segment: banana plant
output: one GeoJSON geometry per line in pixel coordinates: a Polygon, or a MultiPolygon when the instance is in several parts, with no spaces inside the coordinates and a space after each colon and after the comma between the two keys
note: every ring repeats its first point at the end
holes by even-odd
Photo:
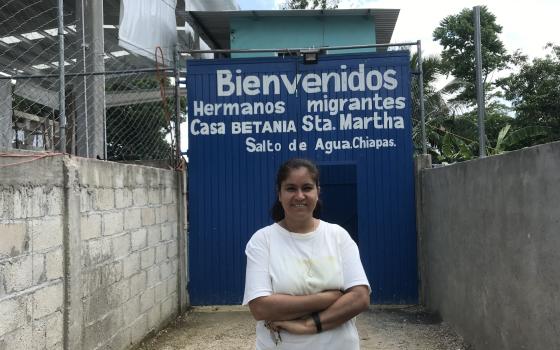
{"type": "Polygon", "coordinates": [[[518,145],[523,144],[524,140],[545,136],[550,132],[550,128],[538,126],[529,126],[510,132],[511,128],[511,124],[508,124],[502,128],[499,133],[494,147],[487,146],[487,155],[495,155],[503,153],[507,150],[519,149],[518,145]]]}

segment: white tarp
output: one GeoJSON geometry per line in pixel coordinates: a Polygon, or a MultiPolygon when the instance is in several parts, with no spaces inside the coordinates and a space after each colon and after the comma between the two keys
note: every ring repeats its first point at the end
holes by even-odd
{"type": "Polygon", "coordinates": [[[173,61],[174,48],[177,42],[177,35],[175,11],[176,5],[176,0],[121,0],[120,10],[119,31],[119,45],[129,51],[149,58],[155,60],[156,47],[161,47],[166,65],[173,61]]]}

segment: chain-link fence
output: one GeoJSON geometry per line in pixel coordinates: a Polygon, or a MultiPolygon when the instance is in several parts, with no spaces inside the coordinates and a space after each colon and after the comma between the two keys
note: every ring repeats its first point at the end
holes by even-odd
{"type": "Polygon", "coordinates": [[[177,158],[175,124],[178,111],[175,67],[165,66],[162,62],[172,62],[173,58],[163,58],[161,53],[153,53],[154,59],[134,55],[118,46],[119,0],[93,1],[65,1],[63,10],[64,30],[64,42],[63,51],[59,45],[58,27],[59,23],[57,1],[8,0],[0,4],[0,125],[0,149],[19,149],[53,151],[61,151],[85,157],[122,161],[141,160],[169,160],[174,163],[177,158]],[[60,79],[59,61],[62,53],[64,61],[64,80],[60,79]],[[63,105],[59,98],[64,90],[63,105]],[[66,118],[61,118],[61,108],[66,118]]]}

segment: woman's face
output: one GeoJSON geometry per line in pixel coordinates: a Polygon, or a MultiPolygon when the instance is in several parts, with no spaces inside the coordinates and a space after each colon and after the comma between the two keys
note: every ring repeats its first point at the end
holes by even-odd
{"type": "Polygon", "coordinates": [[[287,178],[281,183],[280,190],[278,194],[279,200],[284,210],[286,218],[298,220],[312,218],[312,215],[317,203],[319,194],[319,189],[316,185],[314,180],[306,167],[302,167],[291,170],[287,178]]]}

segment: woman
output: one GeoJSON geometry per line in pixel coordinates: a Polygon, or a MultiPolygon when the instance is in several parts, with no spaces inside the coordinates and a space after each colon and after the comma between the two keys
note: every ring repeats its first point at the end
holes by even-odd
{"type": "Polygon", "coordinates": [[[248,305],[257,322],[256,333],[256,350],[273,349],[306,350],[325,349],[359,350],[359,340],[354,317],[368,308],[371,289],[361,263],[357,246],[342,227],[319,220],[317,216],[319,209],[319,171],[312,162],[302,159],[290,159],[278,169],[276,183],[277,199],[270,214],[276,223],[259,230],[253,235],[246,247],[247,263],[245,291],[243,304],[248,305]]]}

